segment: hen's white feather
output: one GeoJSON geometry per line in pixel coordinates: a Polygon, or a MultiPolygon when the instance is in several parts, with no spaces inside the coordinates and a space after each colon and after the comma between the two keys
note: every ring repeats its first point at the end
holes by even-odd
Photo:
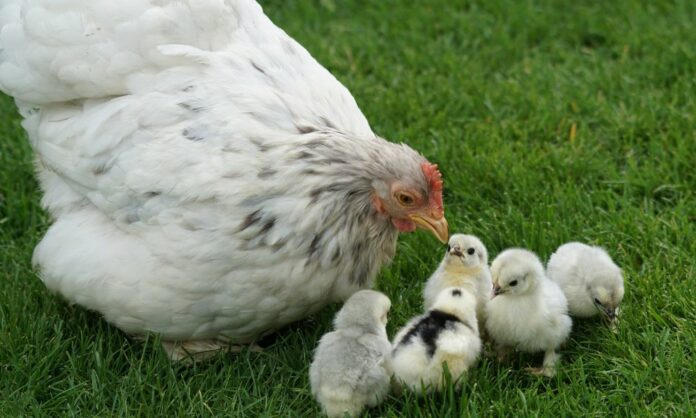
{"type": "Polygon", "coordinates": [[[103,313],[106,319],[131,334],[160,333],[165,340],[216,339],[247,342],[372,284],[380,266],[392,259],[397,233],[386,218],[370,223],[363,216],[365,206],[350,207],[356,219],[346,219],[346,195],[338,193],[346,172],[357,175],[369,170],[374,159],[408,161],[418,168],[424,159],[410,149],[376,138],[350,93],[302,47],[271,22],[256,3],[246,0],[131,1],[83,0],[5,0],[0,11],[0,90],[15,96],[36,155],[44,205],[56,220],[33,254],[45,284],[69,300],[103,313]],[[349,150],[358,161],[341,161],[343,150],[349,150]],[[328,173],[327,161],[345,171],[328,173]],[[317,194],[335,193],[317,204],[317,194]]]}
{"type": "MultiPolygon", "coordinates": [[[[127,0],[116,2],[104,0],[5,0],[0,11],[0,88],[28,107],[67,102],[80,99],[143,94],[160,91],[168,94],[163,100],[171,99],[172,86],[186,87],[193,79],[209,85],[223,79],[231,82],[227,94],[245,96],[243,90],[265,88],[270,96],[280,92],[275,102],[279,112],[284,113],[284,100],[293,101],[291,108],[298,118],[323,115],[342,128],[349,128],[362,137],[372,136],[368,125],[349,92],[301,46],[270,21],[255,2],[248,0],[222,0],[154,1],[127,0]],[[263,69],[259,71],[248,71],[251,67],[263,69]],[[336,114],[336,108],[345,111],[336,114]]],[[[260,99],[258,105],[273,105],[260,99]]],[[[289,123],[287,113],[280,123],[289,123]]],[[[299,121],[308,124],[317,120],[299,121]]]]}

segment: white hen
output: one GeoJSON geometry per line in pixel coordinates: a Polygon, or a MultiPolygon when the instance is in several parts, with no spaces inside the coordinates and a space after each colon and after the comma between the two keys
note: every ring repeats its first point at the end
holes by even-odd
{"type": "Polygon", "coordinates": [[[526,250],[513,248],[505,250],[496,257],[491,266],[495,296],[486,305],[486,328],[501,354],[512,348],[532,353],[541,351],[545,353],[542,368],[531,369],[533,373],[551,376],[555,375],[555,367],[559,357],[557,350],[567,339],[571,331],[572,321],[567,313],[567,301],[559,286],[545,276],[543,266],[535,254],[526,250]]]}
{"type": "Polygon", "coordinates": [[[576,242],[572,242],[561,245],[551,256],[547,265],[547,273],[549,278],[559,284],[567,299],[569,311],[572,315],[580,317],[589,317],[601,313],[611,321],[615,320],[619,307],[624,295],[624,285],[622,272],[603,248],[576,242]]]}
{"type": "Polygon", "coordinates": [[[71,301],[102,313],[107,320],[130,334],[159,333],[174,359],[224,346],[227,342],[246,343],[313,312],[333,300],[345,299],[357,290],[371,286],[378,271],[394,254],[397,234],[422,227],[447,240],[439,171],[408,146],[389,143],[374,134],[348,91],[301,47],[268,19],[256,3],[248,0],[3,0],[0,11],[0,89],[15,97],[36,156],[44,203],[55,220],[33,255],[45,285],[71,301]]]}

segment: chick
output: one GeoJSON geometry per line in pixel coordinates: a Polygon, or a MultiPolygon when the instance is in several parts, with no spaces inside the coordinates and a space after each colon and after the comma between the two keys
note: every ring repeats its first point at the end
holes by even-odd
{"type": "Polygon", "coordinates": [[[624,295],[624,283],[621,269],[615,264],[605,250],[600,247],[592,246],[577,242],[571,242],[560,246],[550,258],[547,265],[547,276],[561,287],[568,301],[568,307],[571,315],[579,317],[589,317],[601,313],[613,324],[619,312],[619,307],[624,295]]]}
{"type": "Polygon", "coordinates": [[[418,393],[423,386],[428,391],[441,389],[444,382],[444,365],[446,365],[452,379],[458,386],[461,382],[461,377],[477,360],[481,351],[481,345],[475,313],[476,301],[474,294],[462,288],[449,287],[442,290],[429,311],[409,321],[397,334],[394,340],[391,364],[397,384],[402,384],[418,393]]]}
{"type": "Polygon", "coordinates": [[[491,265],[494,297],[486,304],[486,328],[490,336],[495,342],[500,354],[512,348],[531,353],[542,351],[545,353],[542,368],[528,369],[534,373],[552,377],[555,373],[555,365],[560,357],[556,351],[567,339],[573,323],[567,313],[567,301],[560,287],[545,276],[543,266],[535,253],[521,249],[508,249],[499,254],[491,265]]]}
{"type": "Polygon", "coordinates": [[[382,293],[370,290],[362,290],[352,295],[345,303],[334,319],[335,330],[326,334],[322,337],[316,350],[314,359],[310,367],[310,381],[312,393],[329,417],[343,417],[346,413],[352,416],[358,415],[365,406],[372,407],[380,403],[388,393],[390,385],[390,374],[389,363],[391,346],[386,333],[387,314],[391,306],[390,300],[382,293]]]}
{"type": "Polygon", "coordinates": [[[424,288],[424,307],[427,311],[432,307],[438,294],[446,287],[467,287],[476,295],[476,314],[480,328],[483,328],[486,302],[490,299],[492,288],[491,274],[488,265],[488,255],[485,245],[474,235],[455,234],[450,238],[447,251],[442,261],[437,269],[428,280],[424,288]]]}

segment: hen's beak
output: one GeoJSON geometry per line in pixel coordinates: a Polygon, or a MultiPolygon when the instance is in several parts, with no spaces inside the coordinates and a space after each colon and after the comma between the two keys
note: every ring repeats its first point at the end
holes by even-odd
{"type": "Polygon", "coordinates": [[[433,217],[428,216],[424,216],[416,214],[409,215],[409,217],[418,227],[429,230],[431,232],[443,243],[447,243],[449,236],[448,228],[448,224],[444,215],[437,219],[433,217]]]}

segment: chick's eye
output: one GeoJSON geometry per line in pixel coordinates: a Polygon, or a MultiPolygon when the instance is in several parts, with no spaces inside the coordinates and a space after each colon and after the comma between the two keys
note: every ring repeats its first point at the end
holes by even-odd
{"type": "Polygon", "coordinates": [[[514,280],[510,282],[509,285],[509,286],[513,287],[517,285],[518,284],[518,280],[514,280]]]}
{"type": "Polygon", "coordinates": [[[475,253],[475,249],[472,247],[473,248],[469,248],[467,251],[467,252],[469,255],[473,255],[475,253]]]}
{"type": "Polygon", "coordinates": [[[415,202],[415,201],[414,197],[408,194],[404,193],[399,193],[397,196],[398,202],[405,206],[412,206],[415,202]]]}
{"type": "Polygon", "coordinates": [[[448,244],[447,249],[448,252],[451,251],[451,246],[449,245],[448,244]]]}
{"type": "Polygon", "coordinates": [[[595,305],[596,304],[601,305],[601,303],[598,298],[594,298],[595,305]]]}

